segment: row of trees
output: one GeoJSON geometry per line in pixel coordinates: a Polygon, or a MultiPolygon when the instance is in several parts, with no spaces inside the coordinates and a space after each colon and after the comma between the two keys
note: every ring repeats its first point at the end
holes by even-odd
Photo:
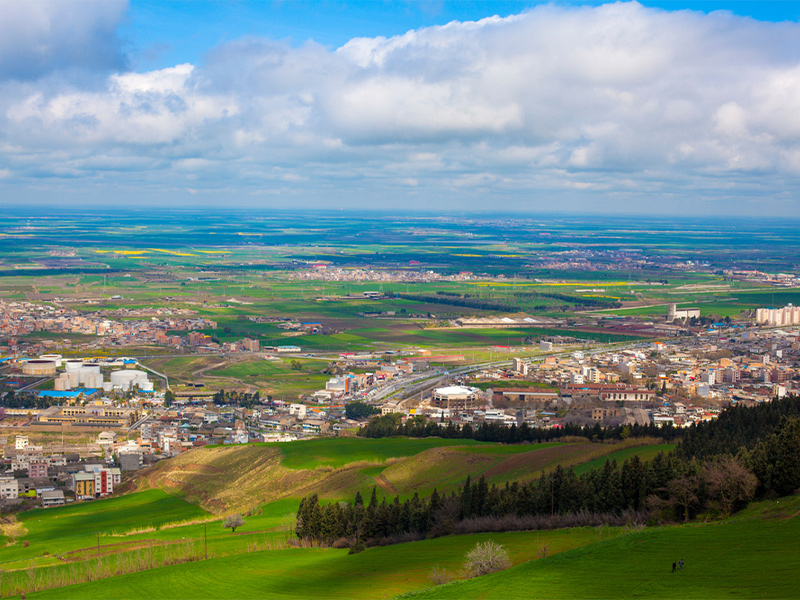
{"type": "Polygon", "coordinates": [[[473,439],[478,441],[495,442],[510,444],[553,441],[566,437],[584,437],[594,441],[621,440],[631,437],[659,437],[666,440],[673,440],[681,435],[681,430],[670,426],[658,427],[653,424],[645,425],[629,425],[604,428],[598,423],[591,427],[574,424],[566,424],[562,427],[545,429],[532,427],[525,423],[508,427],[503,424],[485,422],[475,427],[468,423],[459,426],[452,423],[440,424],[420,416],[410,418],[403,424],[401,414],[391,413],[386,415],[375,417],[358,431],[360,436],[371,438],[379,438],[397,436],[418,437],[439,437],[453,439],[473,439]]]}
{"type": "Polygon", "coordinates": [[[252,394],[235,390],[227,391],[222,389],[214,394],[212,400],[214,404],[219,406],[226,405],[231,405],[251,409],[262,401],[258,390],[252,394]]]}
{"type": "Polygon", "coordinates": [[[685,457],[703,458],[720,454],[735,454],[741,448],[751,449],[778,430],[783,418],[800,417],[800,397],[792,395],[750,407],[741,404],[724,409],[716,420],[699,423],[686,430],[678,452],[685,457]]]}
{"type": "Polygon", "coordinates": [[[552,518],[555,527],[562,522],[559,517],[572,514],[588,514],[599,518],[599,522],[620,522],[613,517],[622,515],[643,519],[645,514],[657,519],[688,520],[701,511],[728,514],[745,506],[754,495],[758,484],[756,477],[737,459],[727,456],[702,464],[662,453],[646,464],[635,456],[620,465],[608,460],[603,468],[577,475],[573,469],[560,467],[530,483],[508,483],[504,486],[489,485],[482,475],[476,482],[468,478],[457,492],[442,496],[435,490],[428,499],[422,499],[416,494],[410,499],[401,502],[400,498],[378,500],[375,488],[366,507],[359,493],[352,503],[332,503],[322,507],[316,494],[302,499],[297,516],[296,533],[300,538],[326,544],[342,540],[369,545],[426,537],[434,537],[460,531],[495,527],[491,520],[502,521],[509,516],[519,517],[540,516],[552,518]]]}
{"type": "Polygon", "coordinates": [[[60,403],[61,399],[42,397],[38,397],[38,391],[29,393],[18,393],[13,390],[6,393],[2,400],[2,406],[9,408],[20,409],[24,408],[39,409],[43,409],[60,403]]]}

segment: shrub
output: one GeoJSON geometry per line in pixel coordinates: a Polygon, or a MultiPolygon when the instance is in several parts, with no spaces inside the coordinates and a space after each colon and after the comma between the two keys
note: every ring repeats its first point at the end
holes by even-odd
{"type": "Polygon", "coordinates": [[[447,570],[438,566],[434,566],[429,576],[431,582],[435,585],[441,585],[450,582],[453,578],[447,571],[447,570]]]}
{"type": "Polygon", "coordinates": [[[465,576],[469,578],[476,577],[484,575],[509,568],[512,565],[508,554],[504,547],[491,541],[488,541],[483,543],[479,543],[471,550],[467,553],[464,568],[465,576]]]}
{"type": "Polygon", "coordinates": [[[348,554],[356,554],[364,551],[366,549],[365,548],[364,544],[359,541],[354,544],[350,548],[348,554]]]}

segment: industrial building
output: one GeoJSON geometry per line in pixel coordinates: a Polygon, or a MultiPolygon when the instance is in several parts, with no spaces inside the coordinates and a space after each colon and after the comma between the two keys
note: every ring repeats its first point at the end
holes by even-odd
{"type": "Polygon", "coordinates": [[[128,391],[137,388],[143,391],[153,391],[153,384],[148,379],[147,373],[143,371],[130,369],[126,370],[113,371],[110,375],[110,382],[102,387],[108,391],[114,389],[124,391],[128,391]]]}
{"type": "Polygon", "coordinates": [[[670,303],[668,309],[667,321],[671,322],[680,319],[700,318],[700,310],[697,308],[677,309],[676,303],[670,303]]]}
{"type": "Polygon", "coordinates": [[[451,386],[442,388],[435,389],[431,401],[431,405],[438,408],[446,408],[452,410],[472,410],[478,407],[479,401],[478,397],[480,390],[472,387],[451,386]]]}
{"type": "Polygon", "coordinates": [[[790,304],[785,307],[776,309],[760,308],[756,310],[756,322],[760,325],[778,326],[800,324],[800,307],[796,307],[790,304]]]}

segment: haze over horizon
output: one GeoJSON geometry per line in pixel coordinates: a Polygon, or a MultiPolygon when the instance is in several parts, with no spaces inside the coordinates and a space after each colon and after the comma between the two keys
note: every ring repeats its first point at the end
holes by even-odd
{"type": "Polygon", "coordinates": [[[800,24],[794,3],[703,2],[539,4],[534,2],[406,3],[177,3],[71,0],[28,3],[0,0],[0,189],[4,204],[189,207],[206,206],[439,211],[487,211],[800,217],[800,24]]]}

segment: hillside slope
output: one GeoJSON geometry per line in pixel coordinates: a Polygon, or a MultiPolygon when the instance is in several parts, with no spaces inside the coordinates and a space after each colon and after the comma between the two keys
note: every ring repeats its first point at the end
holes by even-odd
{"type": "Polygon", "coordinates": [[[469,440],[389,438],[375,440],[346,438],[303,441],[280,444],[256,444],[203,447],[186,452],[137,474],[133,482],[134,489],[160,488],[184,498],[215,514],[254,509],[279,499],[291,497],[298,498],[315,492],[324,500],[351,500],[355,493],[377,486],[381,495],[393,496],[428,495],[435,488],[444,491],[455,490],[470,475],[474,478],[484,474],[492,484],[531,478],[559,464],[580,464],[625,449],[651,455],[652,440],[635,440],[620,444],[558,443],[506,446],[469,440]]]}
{"type": "Polygon", "coordinates": [[[540,560],[527,562],[505,571],[470,580],[454,582],[411,595],[416,599],[520,599],[536,597],[557,598],[786,598],[797,597],[800,568],[797,540],[800,535],[800,498],[795,497],[761,503],[739,517],[715,523],[653,528],[589,545],[540,560]],[[685,568],[672,573],[672,563],[683,559],[685,568]]]}

